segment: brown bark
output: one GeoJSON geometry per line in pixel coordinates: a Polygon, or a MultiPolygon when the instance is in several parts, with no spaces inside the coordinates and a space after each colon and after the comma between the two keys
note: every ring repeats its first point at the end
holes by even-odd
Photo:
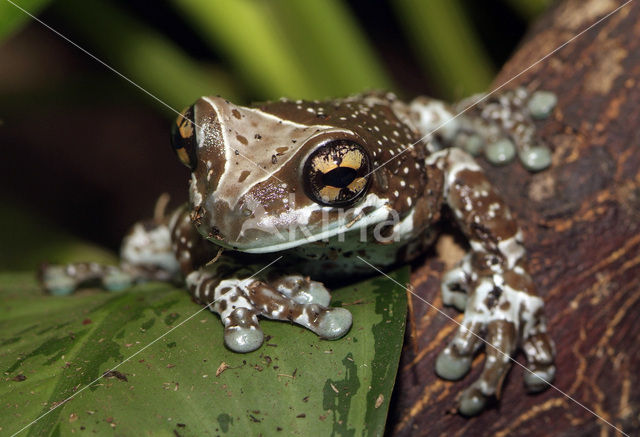
{"type": "MultiPolygon", "coordinates": [[[[515,212],[524,231],[532,273],[546,307],[550,330],[557,347],[556,387],[631,436],[640,431],[640,322],[640,97],[640,2],[632,2],[512,82],[509,86],[525,85],[556,92],[560,101],[552,117],[539,124],[541,134],[554,150],[552,168],[532,176],[517,164],[498,169],[483,164],[489,176],[515,212]]],[[[412,298],[416,338],[407,337],[389,423],[390,435],[619,435],[613,428],[553,388],[537,395],[525,395],[521,368],[515,366],[507,377],[499,405],[469,420],[450,413],[457,394],[477,377],[483,364],[483,353],[475,360],[471,373],[461,382],[446,382],[435,376],[433,369],[435,359],[457,327],[416,298],[412,298]]],[[[569,0],[553,8],[539,22],[497,78],[495,85],[505,82],[625,2],[609,0],[569,0]]],[[[412,281],[418,295],[442,309],[438,285],[447,261],[441,256],[430,259],[414,271],[412,281]]],[[[445,313],[461,321],[461,315],[447,307],[445,313]]]]}

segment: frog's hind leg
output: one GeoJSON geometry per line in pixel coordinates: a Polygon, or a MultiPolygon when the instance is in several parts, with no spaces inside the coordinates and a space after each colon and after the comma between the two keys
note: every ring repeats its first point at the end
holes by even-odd
{"type": "Polygon", "coordinates": [[[81,287],[95,285],[110,291],[120,291],[138,282],[151,280],[166,281],[175,281],[179,276],[179,265],[173,253],[169,228],[165,222],[152,221],[136,223],[128,235],[124,238],[121,250],[121,265],[105,265],[87,262],[64,265],[54,265],[42,264],[38,276],[45,290],[49,293],[55,295],[66,295],[81,287]]]}
{"type": "Polygon", "coordinates": [[[511,355],[520,347],[525,353],[529,362],[524,381],[531,391],[544,389],[553,378],[555,372],[553,342],[547,335],[542,299],[536,295],[534,283],[527,271],[522,235],[508,207],[500,198],[472,157],[456,148],[438,152],[430,157],[428,162],[444,172],[444,199],[470,243],[471,251],[460,264],[444,277],[443,294],[445,302],[462,307],[457,300],[464,302],[464,318],[452,341],[441,353],[436,362],[436,372],[445,379],[459,379],[469,371],[474,354],[485,344],[486,357],[483,372],[477,380],[460,395],[458,408],[461,413],[467,415],[478,414],[485,406],[489,397],[499,397],[502,384],[511,366],[511,355]],[[461,297],[464,291],[465,300],[461,297]]]}
{"type": "Polygon", "coordinates": [[[134,279],[130,273],[118,266],[97,264],[99,263],[82,262],[63,265],[54,265],[42,264],[38,273],[38,277],[45,290],[50,294],[55,295],[67,295],[79,288],[95,284],[104,288],[110,291],[117,291],[125,288],[132,284],[134,279]]]}

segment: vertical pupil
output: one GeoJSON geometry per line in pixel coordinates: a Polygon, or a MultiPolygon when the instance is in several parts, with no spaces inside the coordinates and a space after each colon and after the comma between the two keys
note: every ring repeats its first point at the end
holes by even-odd
{"type": "Polygon", "coordinates": [[[347,167],[339,167],[334,169],[323,175],[322,180],[324,185],[332,186],[339,188],[346,188],[355,178],[357,173],[354,169],[347,167]]]}

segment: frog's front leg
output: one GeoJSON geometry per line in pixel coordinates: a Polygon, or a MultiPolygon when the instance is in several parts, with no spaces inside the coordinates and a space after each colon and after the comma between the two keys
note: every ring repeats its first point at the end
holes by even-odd
{"type": "Polygon", "coordinates": [[[444,198],[470,243],[471,252],[460,264],[445,276],[443,283],[444,302],[464,310],[464,319],[454,338],[438,357],[435,370],[444,379],[458,379],[468,372],[474,355],[483,344],[483,337],[487,344],[485,365],[480,377],[462,393],[459,399],[459,411],[467,416],[477,414],[485,407],[487,399],[492,396],[499,397],[501,385],[511,366],[510,357],[520,346],[525,352],[531,372],[526,373],[525,382],[531,391],[542,390],[555,375],[553,341],[547,336],[542,299],[535,294],[535,287],[526,269],[521,233],[508,208],[491,186],[479,167],[469,155],[457,149],[448,149],[432,155],[430,161],[445,173],[444,198]]]}
{"type": "Polygon", "coordinates": [[[237,270],[225,279],[220,279],[234,269],[233,258],[225,259],[224,256],[214,264],[195,271],[189,274],[186,279],[190,292],[199,302],[208,305],[209,309],[219,315],[225,328],[224,335],[225,344],[230,349],[237,352],[250,352],[260,347],[263,342],[263,334],[259,325],[258,316],[278,320],[289,321],[304,326],[323,338],[334,339],[342,337],[351,327],[352,319],[350,312],[342,308],[329,308],[330,295],[322,284],[295,275],[289,276],[285,275],[270,281],[261,276],[257,278],[251,276],[252,271],[258,271],[261,266],[236,266],[237,270]]]}

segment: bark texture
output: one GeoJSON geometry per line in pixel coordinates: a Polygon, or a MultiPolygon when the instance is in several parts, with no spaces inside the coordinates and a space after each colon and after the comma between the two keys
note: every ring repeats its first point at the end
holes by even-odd
{"type": "MultiPolygon", "coordinates": [[[[553,148],[552,168],[532,176],[516,163],[500,169],[483,164],[489,176],[518,217],[528,250],[530,270],[546,305],[550,331],[557,347],[556,387],[631,436],[640,433],[640,165],[640,2],[632,2],[511,82],[508,87],[521,86],[554,91],[560,100],[552,116],[538,125],[542,136],[553,148]]],[[[400,436],[419,435],[473,436],[478,435],[620,435],[616,430],[552,387],[539,395],[526,395],[521,368],[513,367],[504,384],[500,403],[471,420],[451,413],[457,394],[477,377],[483,365],[484,353],[478,356],[469,375],[460,382],[448,382],[437,378],[433,370],[435,359],[457,327],[421,301],[413,297],[414,335],[409,325],[387,433],[400,436]]],[[[495,81],[496,86],[504,83],[624,3],[612,0],[569,0],[556,5],[537,24],[495,81]]],[[[443,249],[438,256],[429,258],[413,272],[412,281],[417,294],[442,309],[439,281],[449,261],[443,249]]],[[[462,317],[453,309],[445,307],[444,312],[460,321],[462,317]]]]}

